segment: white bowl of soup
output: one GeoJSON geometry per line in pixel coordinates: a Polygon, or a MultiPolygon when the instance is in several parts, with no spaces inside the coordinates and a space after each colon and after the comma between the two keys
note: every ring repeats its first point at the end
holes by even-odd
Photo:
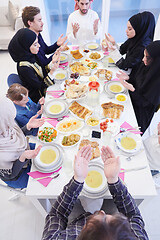
{"type": "Polygon", "coordinates": [[[60,158],[60,152],[58,148],[56,146],[52,145],[43,145],[43,146],[40,151],[36,158],[35,157],[35,162],[38,167],[45,169],[49,169],[53,167],[56,167],[57,163],[58,165],[58,161],[60,158]]]}
{"type": "Polygon", "coordinates": [[[113,93],[115,94],[122,93],[123,92],[125,88],[123,86],[120,82],[113,82],[109,84],[108,85],[108,90],[113,93]]]}
{"type": "Polygon", "coordinates": [[[92,193],[97,193],[102,191],[107,187],[107,183],[106,178],[104,174],[104,170],[102,165],[97,163],[91,163],[90,165],[89,163],[89,168],[87,176],[85,179],[84,183],[84,187],[85,191],[92,193]]]}
{"type": "Polygon", "coordinates": [[[125,94],[121,93],[120,94],[116,94],[115,97],[116,101],[117,101],[121,104],[123,104],[127,102],[128,98],[129,97],[125,94]]]}
{"type": "Polygon", "coordinates": [[[67,76],[67,71],[62,69],[59,69],[55,71],[53,77],[54,75],[54,82],[57,83],[61,83],[66,79],[68,75],[67,76]]]}
{"type": "Polygon", "coordinates": [[[49,114],[54,115],[58,115],[62,114],[65,110],[65,104],[63,102],[56,100],[58,101],[50,101],[49,105],[48,103],[47,105],[47,109],[46,109],[49,114]]]}

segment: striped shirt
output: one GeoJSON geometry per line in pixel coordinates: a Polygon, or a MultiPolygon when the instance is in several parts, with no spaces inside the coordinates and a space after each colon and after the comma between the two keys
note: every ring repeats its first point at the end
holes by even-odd
{"type": "MultiPolygon", "coordinates": [[[[42,238],[44,240],[72,240],[76,239],[85,224],[87,219],[91,214],[89,213],[85,213],[81,215],[69,224],[68,224],[68,218],[81,191],[83,187],[83,183],[79,183],[72,178],[68,184],[64,187],[63,191],[58,198],[46,218],[44,230],[42,238]]],[[[134,200],[129,193],[125,185],[119,180],[114,184],[108,184],[111,193],[115,203],[119,211],[120,212],[127,216],[131,226],[133,232],[137,239],[146,240],[149,238],[148,237],[144,229],[144,223],[142,217],[134,200]]]]}

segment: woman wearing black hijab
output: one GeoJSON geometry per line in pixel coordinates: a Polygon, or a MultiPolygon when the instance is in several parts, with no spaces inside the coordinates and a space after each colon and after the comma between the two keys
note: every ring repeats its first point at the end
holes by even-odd
{"type": "Polygon", "coordinates": [[[17,61],[17,70],[20,78],[23,84],[29,91],[29,96],[33,101],[37,103],[40,98],[45,95],[45,89],[49,86],[54,84],[53,78],[53,74],[59,64],[60,53],[58,52],[57,52],[51,69],[47,68],[45,68],[39,65],[36,55],[38,53],[40,45],[38,43],[38,39],[36,34],[32,31],[27,28],[23,28],[25,29],[20,29],[14,36],[10,42],[8,48],[10,54],[12,58],[16,63],[17,61]]]}
{"type": "Polygon", "coordinates": [[[120,47],[118,51],[118,45],[116,44],[114,39],[110,34],[106,35],[106,40],[112,44],[108,44],[109,47],[111,51],[110,55],[116,63],[116,66],[126,71],[129,75],[132,70],[132,74],[136,71],[136,67],[140,64],[143,57],[144,50],[147,45],[153,40],[155,27],[155,19],[152,13],[146,11],[132,16],[129,20],[127,24],[126,35],[127,33],[128,40],[126,40],[120,47]],[[124,53],[125,54],[126,54],[125,58],[123,58],[124,53]]]}
{"type": "MultiPolygon", "coordinates": [[[[151,43],[145,48],[144,53],[143,61],[139,67],[134,77],[134,83],[133,85],[125,81],[130,79],[129,78],[127,74],[121,71],[120,70],[120,74],[117,74],[117,77],[119,77],[120,81],[123,85],[125,87],[129,90],[130,95],[134,109],[138,123],[138,124],[141,128],[142,132],[146,132],[145,131],[148,127],[151,121],[155,111],[157,111],[160,103],[160,41],[155,41],[151,43]]],[[[132,80],[131,78],[131,82],[133,82],[132,80]]]]}

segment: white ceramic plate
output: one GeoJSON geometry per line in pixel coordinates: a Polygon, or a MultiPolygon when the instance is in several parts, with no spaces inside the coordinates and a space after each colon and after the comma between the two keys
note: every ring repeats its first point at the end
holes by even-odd
{"type": "MultiPolygon", "coordinates": [[[[64,91],[66,91],[65,88],[67,89],[69,88],[68,84],[66,87],[63,85],[65,85],[65,81],[61,83],[61,89],[64,91]]],[[[79,82],[78,79],[75,79],[76,82],[79,82]]],[[[72,79],[68,81],[70,81],[70,82],[74,80],[72,79]]]]}
{"type": "Polygon", "coordinates": [[[94,42],[89,42],[91,43],[87,43],[85,46],[85,48],[88,48],[90,50],[97,50],[100,46],[98,43],[94,42]]]}
{"type": "Polygon", "coordinates": [[[84,189],[86,192],[93,193],[98,193],[103,191],[106,187],[107,186],[107,182],[106,178],[104,174],[104,170],[103,165],[93,162],[95,163],[90,163],[89,165],[89,169],[88,173],[90,173],[90,171],[98,171],[96,172],[100,173],[101,177],[102,177],[102,181],[101,185],[95,188],[93,188],[91,187],[86,184],[86,181],[84,181],[84,189]]]}
{"type": "Polygon", "coordinates": [[[107,130],[108,131],[110,131],[111,132],[113,137],[115,137],[120,131],[120,126],[118,122],[117,124],[117,122],[114,118],[113,120],[112,118],[113,122],[109,120],[111,120],[111,118],[107,118],[105,119],[101,120],[100,123],[105,122],[106,119],[107,119],[110,121],[106,124],[108,125],[107,130]]]}
{"type": "Polygon", "coordinates": [[[124,87],[121,83],[117,81],[118,82],[114,81],[112,83],[111,81],[108,85],[108,89],[111,93],[116,94],[124,92],[125,88],[124,87]],[[114,91],[110,88],[114,86],[116,86],[120,88],[120,90],[114,91]]]}
{"type": "MultiPolygon", "coordinates": [[[[83,121],[86,119],[84,119],[79,117],[75,114],[69,109],[69,111],[73,117],[74,117],[83,121]]],[[[88,105],[84,104],[81,104],[81,106],[83,106],[87,108],[88,110],[93,111],[89,109],[88,105]]],[[[72,104],[72,101],[71,104],[69,106],[73,105],[72,104]]],[[[75,100],[76,100],[76,99],[75,98],[75,100]]]]}
{"type": "Polygon", "coordinates": [[[39,172],[48,173],[58,170],[62,165],[63,161],[63,159],[61,158],[56,166],[51,167],[47,169],[39,167],[36,163],[35,161],[34,164],[38,170],[39,172]]]}
{"type": "MultiPolygon", "coordinates": [[[[79,141],[74,144],[75,145],[66,146],[62,145],[62,142],[64,135],[62,137],[61,135],[60,142],[60,146],[64,148],[70,148],[76,146],[77,146],[77,144],[81,141],[82,137],[82,134],[78,132],[74,132],[74,134],[78,134],[80,137],[79,141]]],[[[68,134],[64,134],[66,135],[64,136],[70,136],[72,133],[68,134]]]]}
{"type": "Polygon", "coordinates": [[[93,61],[99,61],[104,57],[103,52],[97,51],[93,51],[88,53],[87,54],[87,58],[93,61]],[[96,53],[97,52],[99,55],[100,53],[100,58],[96,59],[89,58],[91,57],[89,56],[93,53],[96,53]]]}
{"type": "Polygon", "coordinates": [[[83,59],[84,57],[84,52],[78,49],[75,50],[70,50],[70,54],[73,60],[75,61],[79,61],[83,59]],[[81,52],[82,57],[78,59],[74,58],[72,54],[71,55],[71,51],[74,51],[72,52],[79,50],[80,54],[81,52]]]}
{"type": "Polygon", "coordinates": [[[37,136],[38,140],[44,144],[45,142],[45,144],[49,144],[53,142],[57,139],[58,134],[58,132],[56,137],[55,140],[54,138],[52,142],[48,142],[42,141],[42,140],[38,138],[39,132],[40,131],[42,130],[42,132],[45,127],[49,127],[55,129],[50,123],[46,122],[39,128],[38,135],[37,136]]]}
{"type": "MultiPolygon", "coordinates": [[[[120,118],[115,118],[117,119],[111,118],[113,119],[117,121],[119,121],[119,119],[121,119],[125,116],[126,108],[123,104],[119,104],[125,107],[124,108],[124,109],[120,116],[120,118]]],[[[111,117],[104,117],[103,110],[103,109],[100,105],[100,117],[103,118],[109,118],[111,117]]],[[[117,104],[116,100],[115,99],[113,100],[107,101],[104,103],[111,102],[115,104],[117,104]]],[[[100,103],[102,104],[105,102],[100,103]]]]}
{"type": "Polygon", "coordinates": [[[139,151],[141,147],[142,142],[141,141],[141,137],[139,135],[129,132],[123,132],[125,133],[120,133],[116,138],[115,140],[117,144],[118,147],[123,151],[129,153],[133,153],[133,154],[139,151]],[[124,148],[121,144],[122,137],[123,138],[125,137],[129,137],[133,139],[136,143],[136,144],[135,148],[134,148],[130,150],[124,148]]]}
{"type": "Polygon", "coordinates": [[[47,145],[43,145],[40,151],[34,160],[34,161],[36,165],[37,166],[42,169],[46,169],[47,170],[53,168],[57,166],[60,159],[60,153],[59,149],[54,145],[48,144],[47,145]],[[55,151],[56,155],[56,156],[55,160],[51,163],[47,164],[42,162],[40,159],[42,153],[46,150],[50,150],[50,149],[54,151],[55,151]]]}
{"type": "Polygon", "coordinates": [[[57,124],[56,129],[58,132],[64,134],[69,133],[73,133],[80,130],[82,127],[83,129],[84,123],[84,122],[78,119],[74,118],[66,118],[64,119],[57,124]],[[64,124],[66,127],[67,123],[71,123],[71,127],[67,127],[63,128],[63,126],[64,124]],[[77,128],[74,129],[74,125],[77,125],[77,128]],[[73,123],[77,123],[75,124],[73,123]],[[60,128],[61,126],[62,128],[60,128]],[[77,124],[78,123],[78,126],[77,124]]]}

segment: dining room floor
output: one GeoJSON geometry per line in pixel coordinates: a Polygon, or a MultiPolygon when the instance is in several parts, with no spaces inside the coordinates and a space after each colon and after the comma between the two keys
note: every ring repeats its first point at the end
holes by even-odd
{"type": "MultiPolygon", "coordinates": [[[[14,198],[16,199],[11,201],[8,199],[16,194],[14,192],[0,186],[0,239],[11,240],[37,240],[41,239],[43,229],[45,220],[34,206],[25,195],[22,195],[18,198],[14,198]]],[[[160,212],[160,186],[157,190],[157,196],[150,198],[144,200],[139,206],[141,212],[145,222],[146,226],[146,230],[149,236],[149,240],[159,240],[160,238],[159,226],[160,212]]],[[[0,95],[1,96],[5,95],[8,87],[7,84],[7,76],[12,73],[16,73],[16,64],[12,60],[9,55],[7,51],[0,51],[1,80],[0,95]]],[[[156,182],[160,185],[160,174],[156,178],[156,182]]]]}

